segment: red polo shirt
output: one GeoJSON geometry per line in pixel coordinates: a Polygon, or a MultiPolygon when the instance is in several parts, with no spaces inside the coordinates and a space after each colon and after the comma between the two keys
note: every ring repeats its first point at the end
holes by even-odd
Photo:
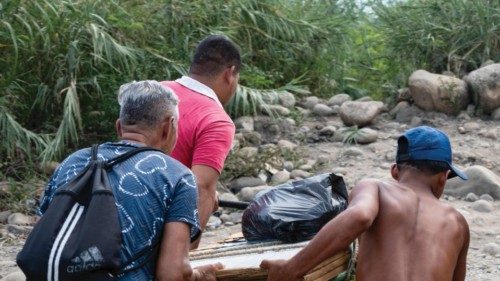
{"type": "Polygon", "coordinates": [[[178,139],[171,156],[190,168],[194,165],[205,165],[213,168],[221,173],[226,158],[230,150],[235,131],[235,126],[231,119],[224,110],[213,91],[205,85],[184,75],[183,77],[175,81],[165,81],[160,83],[170,88],[174,91],[180,100],[179,105],[178,139]]]}

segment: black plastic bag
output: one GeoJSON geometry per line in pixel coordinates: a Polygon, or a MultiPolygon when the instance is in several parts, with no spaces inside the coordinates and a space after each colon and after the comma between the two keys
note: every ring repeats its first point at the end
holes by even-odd
{"type": "Polygon", "coordinates": [[[348,194],[343,178],[332,173],[317,175],[309,178],[280,185],[270,190],[259,193],[244,212],[242,219],[242,231],[246,241],[279,240],[286,242],[297,242],[310,239],[330,220],[345,209],[348,203],[348,194]]]}

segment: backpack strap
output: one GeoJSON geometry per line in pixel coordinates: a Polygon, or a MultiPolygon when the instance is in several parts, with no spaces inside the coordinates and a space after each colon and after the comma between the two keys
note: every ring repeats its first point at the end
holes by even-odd
{"type": "Polygon", "coordinates": [[[164,153],[163,151],[155,148],[149,147],[139,147],[134,149],[120,155],[114,158],[109,160],[105,163],[104,162],[103,167],[104,169],[108,169],[110,168],[114,165],[118,163],[122,162],[126,160],[132,156],[138,153],[145,151],[155,151],[159,152],[164,153]]]}
{"type": "Polygon", "coordinates": [[[93,161],[97,160],[97,156],[98,148],[99,144],[94,144],[91,148],[91,160],[93,161]]]}
{"type": "Polygon", "coordinates": [[[154,252],[155,252],[159,251],[161,239],[161,234],[153,243],[149,246],[140,251],[131,257],[132,258],[120,267],[122,268],[115,271],[111,273],[116,276],[120,274],[123,274],[128,272],[133,271],[143,266],[149,262],[153,257],[154,259],[154,252]],[[131,265],[138,260],[146,255],[150,255],[147,258],[131,267],[129,266],[131,265]]]}

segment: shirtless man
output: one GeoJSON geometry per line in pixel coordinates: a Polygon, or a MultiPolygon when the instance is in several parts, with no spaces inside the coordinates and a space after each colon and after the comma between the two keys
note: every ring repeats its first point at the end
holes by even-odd
{"type": "Polygon", "coordinates": [[[416,280],[429,281],[464,280],[466,271],[466,259],[469,242],[469,231],[467,222],[458,211],[438,200],[443,192],[447,178],[458,176],[463,179],[467,179],[466,175],[452,165],[451,147],[447,136],[439,130],[425,126],[421,126],[407,131],[399,138],[396,163],[391,167],[391,174],[395,181],[388,182],[371,179],[362,180],[351,190],[348,208],[324,226],[309,244],[290,260],[262,261],[261,267],[268,270],[268,280],[298,280],[324,260],[348,248],[349,244],[359,237],[359,251],[356,272],[356,280],[370,280],[403,281],[416,280]]]}

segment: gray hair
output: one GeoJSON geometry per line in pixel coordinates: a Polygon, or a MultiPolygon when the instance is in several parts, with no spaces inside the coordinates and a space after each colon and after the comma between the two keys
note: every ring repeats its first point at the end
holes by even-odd
{"type": "Polygon", "coordinates": [[[167,117],[172,116],[177,119],[178,117],[178,99],[172,89],[162,86],[159,82],[152,80],[146,80],[144,81],[135,81],[122,85],[119,89],[118,98],[118,102],[120,106],[120,119],[123,125],[141,125],[150,128],[158,124],[167,117]]]}

